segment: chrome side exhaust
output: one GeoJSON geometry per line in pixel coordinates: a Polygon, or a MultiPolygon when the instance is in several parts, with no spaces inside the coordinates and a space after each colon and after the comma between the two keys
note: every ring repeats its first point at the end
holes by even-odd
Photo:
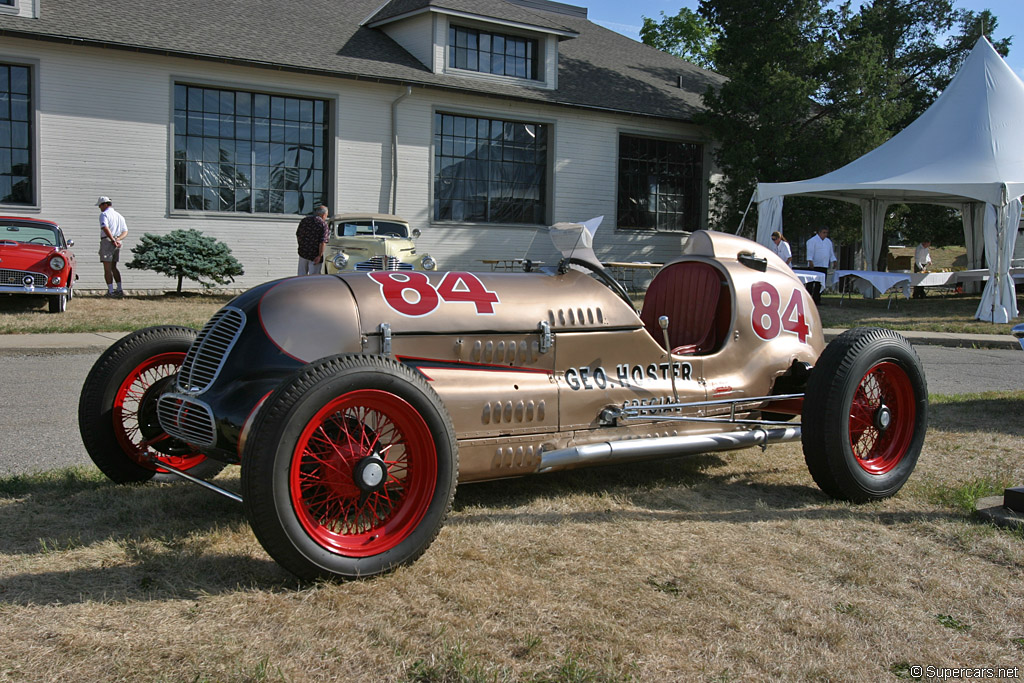
{"type": "Polygon", "coordinates": [[[543,473],[600,463],[609,464],[661,457],[691,455],[710,452],[734,450],[755,446],[796,441],[801,438],[801,429],[798,425],[778,428],[762,428],[732,432],[723,434],[631,439],[590,444],[543,452],[537,473],[543,473]]]}

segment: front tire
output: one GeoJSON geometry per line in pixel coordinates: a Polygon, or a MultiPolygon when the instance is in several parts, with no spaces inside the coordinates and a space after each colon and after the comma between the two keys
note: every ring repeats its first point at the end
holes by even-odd
{"type": "Polygon", "coordinates": [[[178,481],[179,478],[154,464],[151,457],[201,478],[211,478],[223,468],[224,464],[208,459],[192,447],[165,434],[156,419],[156,399],[172,381],[197,333],[194,329],[175,326],[162,326],[143,329],[122,338],[101,355],[92,368],[83,385],[78,410],[80,432],[86,449],[94,463],[109,479],[122,484],[149,481],[178,481]]]}
{"type": "Polygon", "coordinates": [[[66,311],[68,301],[70,297],[66,294],[60,294],[56,295],[50,295],[48,301],[49,309],[49,313],[53,314],[56,313],[62,313],[66,311]]]}
{"type": "Polygon", "coordinates": [[[243,454],[241,481],[245,511],[259,542],[276,561],[302,579],[368,577],[417,560],[436,537],[449,512],[457,484],[458,466],[457,445],[452,421],[439,398],[422,377],[401,363],[378,356],[349,355],[326,358],[303,368],[269,397],[257,416],[243,454]]]}
{"type": "Polygon", "coordinates": [[[857,503],[891,497],[903,486],[915,468],[925,438],[928,405],[926,381],[921,363],[911,344],[895,331],[878,328],[857,328],[843,333],[828,345],[812,371],[805,395],[802,417],[802,442],[806,463],[814,480],[825,493],[837,498],[857,503]]]}

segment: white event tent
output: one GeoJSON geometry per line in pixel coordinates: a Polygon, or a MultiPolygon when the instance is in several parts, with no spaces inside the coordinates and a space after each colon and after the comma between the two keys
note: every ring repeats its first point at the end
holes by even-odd
{"type": "Polygon", "coordinates": [[[781,229],[783,196],[798,195],[843,200],[861,205],[865,269],[873,269],[880,251],[886,206],[901,203],[930,203],[961,209],[969,268],[979,268],[986,263],[990,273],[976,317],[993,322],[1006,322],[1018,316],[1014,284],[1009,272],[1021,211],[1021,197],[1024,193],[1024,84],[983,36],[946,89],[919,118],[879,147],[833,172],[808,180],[780,183],[759,183],[757,188],[758,218],[757,241],[770,246],[770,232],[781,229]]]}

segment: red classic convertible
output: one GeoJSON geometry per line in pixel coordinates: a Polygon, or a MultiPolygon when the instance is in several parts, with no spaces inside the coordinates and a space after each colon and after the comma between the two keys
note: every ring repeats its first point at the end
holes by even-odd
{"type": "Polygon", "coordinates": [[[30,218],[0,217],[0,294],[37,295],[48,296],[50,313],[63,313],[73,294],[73,283],[77,278],[75,257],[70,248],[74,242],[66,240],[60,227],[54,222],[30,218]]]}

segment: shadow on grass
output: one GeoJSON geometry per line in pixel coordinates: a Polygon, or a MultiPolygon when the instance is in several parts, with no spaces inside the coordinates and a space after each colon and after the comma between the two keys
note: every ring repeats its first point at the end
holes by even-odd
{"type": "Polygon", "coordinates": [[[929,406],[929,427],[958,432],[991,433],[995,432],[1013,436],[1024,436],[1024,425],[1019,418],[1024,412],[1024,392],[993,392],[982,394],[946,396],[932,396],[929,406]]]}
{"type": "MultiPolygon", "coordinates": [[[[292,590],[301,584],[262,552],[252,538],[240,504],[190,484],[117,486],[86,467],[0,479],[0,569],[0,603],[29,605],[109,601],[187,599],[257,587],[262,590],[292,590]],[[245,545],[234,555],[211,547],[238,532],[244,535],[245,545]],[[76,565],[70,568],[60,567],[65,562],[76,565]],[[26,567],[12,573],[18,564],[26,567]],[[40,566],[53,565],[39,572],[40,566]]],[[[220,478],[217,483],[237,491],[238,476],[220,478]]]]}
{"type": "MultiPolygon", "coordinates": [[[[240,504],[189,484],[116,486],[86,467],[0,479],[0,568],[0,604],[33,605],[192,599],[247,590],[288,591],[307,587],[266,556],[251,534],[240,504]]],[[[698,456],[592,468],[459,487],[449,526],[503,523],[539,525],[693,521],[740,525],[769,520],[851,519],[884,524],[961,519],[956,513],[891,513],[873,505],[855,506],[834,502],[813,486],[757,482],[772,463],[746,471],[724,470],[727,461],[717,455],[698,456]],[[513,510],[535,500],[560,498],[580,493],[611,496],[630,505],[624,509],[540,512],[513,510]]],[[[238,474],[230,470],[216,481],[230,490],[239,490],[238,474]]]]}
{"type": "Polygon", "coordinates": [[[622,521],[667,522],[691,521],[743,524],[763,521],[811,519],[864,519],[887,525],[923,520],[954,520],[963,518],[954,512],[929,513],[913,512],[903,513],[883,511],[875,504],[856,505],[835,500],[812,485],[767,483],[759,480],[771,466],[741,472],[734,469],[718,474],[705,471],[726,464],[717,455],[702,455],[693,457],[626,465],[613,465],[518,479],[467,485],[459,488],[449,526],[507,522],[522,524],[601,523],[622,521]],[[500,511],[524,506],[536,499],[572,493],[602,493],[628,502],[637,509],[586,511],[581,513],[500,511]]]}
{"type": "Polygon", "coordinates": [[[0,314],[5,313],[48,313],[48,297],[44,295],[11,294],[9,295],[0,296],[0,314]]]}

